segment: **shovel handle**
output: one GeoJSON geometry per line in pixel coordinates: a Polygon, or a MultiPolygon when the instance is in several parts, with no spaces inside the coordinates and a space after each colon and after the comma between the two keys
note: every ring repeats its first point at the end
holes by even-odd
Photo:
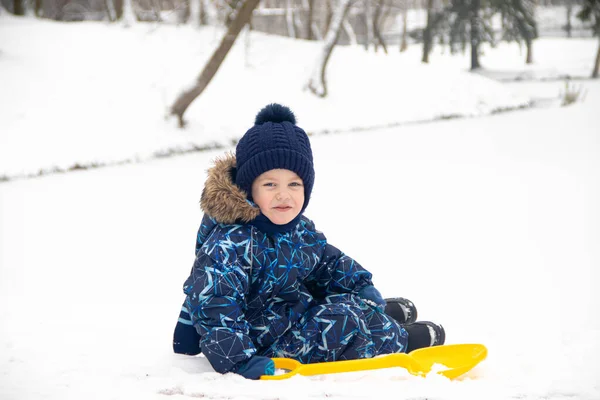
{"type": "Polygon", "coordinates": [[[260,380],[280,380],[289,378],[297,374],[305,376],[371,370],[395,367],[401,367],[407,369],[410,374],[417,375],[422,375],[427,372],[417,361],[408,354],[400,353],[395,353],[379,357],[364,359],[327,362],[308,364],[302,364],[295,360],[287,358],[273,358],[276,369],[284,369],[290,371],[281,375],[261,376],[260,380]]]}

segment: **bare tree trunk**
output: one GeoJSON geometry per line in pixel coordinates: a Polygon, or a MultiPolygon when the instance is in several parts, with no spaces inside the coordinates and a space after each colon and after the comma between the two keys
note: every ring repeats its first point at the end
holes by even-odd
{"type": "MultiPolygon", "coordinates": [[[[192,8],[195,8],[195,4],[194,6],[192,6],[192,2],[189,0],[184,0],[181,4],[177,4],[176,7],[179,8],[183,7],[183,12],[179,13],[178,23],[181,24],[186,24],[190,21],[192,12],[192,8]]],[[[197,20],[196,17],[195,20],[197,20]]]]}
{"type": "Polygon", "coordinates": [[[305,38],[308,40],[314,40],[314,37],[312,29],[313,23],[314,4],[314,0],[308,0],[306,29],[305,32],[305,38]]]}
{"type": "Polygon", "coordinates": [[[365,0],[364,15],[366,27],[366,31],[365,50],[369,50],[370,46],[374,42],[373,37],[374,37],[373,18],[373,14],[371,6],[371,0],[365,0]]]}
{"type": "Polygon", "coordinates": [[[481,4],[481,0],[472,0],[470,24],[470,33],[471,55],[471,70],[475,70],[480,68],[479,57],[480,33],[479,17],[479,13],[481,4]]]}
{"type": "Polygon", "coordinates": [[[185,123],[183,115],[192,102],[204,91],[218,70],[234,43],[243,27],[247,24],[260,0],[245,0],[235,17],[231,22],[219,46],[214,52],[198,78],[195,86],[181,94],[171,108],[171,114],[177,116],[180,127],[184,127],[185,123]]]}
{"type": "Polygon", "coordinates": [[[573,7],[573,0],[568,0],[566,1],[566,5],[567,19],[565,29],[567,33],[567,37],[570,38],[572,37],[572,26],[571,22],[573,7]]]}
{"type": "Polygon", "coordinates": [[[325,26],[324,31],[326,36],[329,30],[331,23],[333,15],[333,7],[331,3],[332,0],[325,0],[326,8],[325,26]]]}
{"type": "Polygon", "coordinates": [[[433,15],[432,17],[433,9],[432,11],[433,5],[433,0],[427,0],[427,21],[426,26],[423,32],[423,48],[422,63],[429,63],[429,55],[431,51],[432,45],[432,34],[431,29],[432,31],[433,15]]]}
{"type": "Polygon", "coordinates": [[[154,20],[158,22],[162,22],[162,18],[160,13],[161,11],[161,7],[160,0],[151,0],[151,5],[154,16],[154,20]]]}
{"type": "Polygon", "coordinates": [[[400,47],[400,52],[403,52],[407,50],[407,22],[408,8],[408,4],[407,0],[404,0],[403,5],[402,15],[403,21],[403,27],[401,40],[400,47]]]}
{"type": "Polygon", "coordinates": [[[343,26],[344,31],[348,37],[349,38],[349,42],[352,46],[357,44],[357,38],[351,23],[345,18],[343,21],[342,28],[343,26]]]}
{"type": "Polygon", "coordinates": [[[531,64],[533,63],[532,48],[532,39],[528,37],[525,41],[526,43],[527,54],[526,55],[526,64],[531,64]]]}
{"type": "Polygon", "coordinates": [[[313,22],[312,29],[315,40],[319,40],[319,41],[323,39],[323,36],[316,22],[313,22]]]}
{"type": "Polygon", "coordinates": [[[343,21],[353,1],[354,0],[340,0],[338,5],[333,14],[330,26],[325,38],[325,44],[321,54],[317,61],[316,67],[307,85],[310,91],[319,97],[327,97],[326,71],[326,67],[335,45],[339,37],[343,21]]]}
{"type": "Polygon", "coordinates": [[[104,2],[105,12],[110,22],[112,22],[116,21],[116,14],[112,0],[104,0],[104,2]]]}
{"type": "Polygon", "coordinates": [[[379,29],[381,33],[383,27],[384,30],[386,22],[390,16],[394,0],[389,0],[389,4],[387,0],[381,0],[383,5],[382,10],[383,10],[381,16],[379,20],[379,29]]]}
{"type": "Polygon", "coordinates": [[[293,22],[296,34],[296,38],[302,38],[303,22],[300,18],[300,14],[296,8],[294,8],[293,17],[293,22]]]}
{"type": "Polygon", "coordinates": [[[207,15],[205,0],[198,0],[200,8],[199,9],[199,24],[202,26],[208,25],[208,13],[207,15]]]}
{"type": "Polygon", "coordinates": [[[13,0],[13,11],[14,15],[20,16],[24,16],[25,14],[25,10],[24,1],[22,0],[13,0]]]}
{"type": "Polygon", "coordinates": [[[124,26],[128,27],[136,21],[137,21],[137,15],[134,9],[134,4],[135,0],[122,0],[122,19],[124,26]]]}
{"type": "MultiPolygon", "coordinates": [[[[381,9],[381,0],[376,0],[377,2],[375,5],[374,11],[372,13],[372,43],[374,47],[374,51],[378,53],[379,43],[378,26],[381,9]]],[[[369,1],[376,1],[374,0],[366,0],[369,1]]]]}
{"type": "Polygon", "coordinates": [[[34,6],[35,8],[34,12],[37,18],[38,17],[42,17],[43,15],[43,4],[42,0],[35,0],[34,6]]]}
{"type": "Polygon", "coordinates": [[[306,26],[304,34],[305,40],[321,40],[322,38],[319,28],[315,19],[315,0],[303,0],[303,6],[306,11],[306,26]]]}
{"type": "Polygon", "coordinates": [[[116,21],[121,20],[122,17],[123,19],[124,9],[124,1],[122,0],[113,0],[113,2],[115,13],[116,21]]]}
{"type": "Polygon", "coordinates": [[[286,23],[287,21],[288,36],[292,38],[296,38],[296,31],[294,23],[294,8],[292,2],[292,0],[286,0],[285,9],[286,23]]]}
{"type": "Polygon", "coordinates": [[[374,33],[376,40],[375,47],[375,51],[377,51],[379,43],[382,47],[386,55],[388,53],[386,44],[381,34],[380,27],[384,25],[386,16],[385,13],[382,17],[382,9],[384,5],[384,0],[379,0],[376,7],[373,18],[373,27],[374,33]]]}
{"type": "Polygon", "coordinates": [[[599,40],[597,53],[596,55],[595,64],[591,77],[595,79],[596,77],[597,79],[599,75],[600,63],[600,37],[599,35],[599,40]]]}
{"type": "Polygon", "coordinates": [[[200,25],[200,9],[202,6],[202,0],[183,0],[186,1],[186,5],[188,21],[190,21],[192,25],[196,24],[200,25]]]}

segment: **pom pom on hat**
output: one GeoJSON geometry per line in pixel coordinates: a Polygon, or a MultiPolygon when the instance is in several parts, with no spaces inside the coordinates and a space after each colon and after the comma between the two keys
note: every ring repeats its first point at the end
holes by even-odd
{"type": "Polygon", "coordinates": [[[260,110],[255,119],[255,125],[260,125],[266,122],[272,122],[279,123],[287,121],[295,125],[296,123],[296,119],[294,114],[289,108],[279,104],[274,103],[266,106],[260,110]]]}

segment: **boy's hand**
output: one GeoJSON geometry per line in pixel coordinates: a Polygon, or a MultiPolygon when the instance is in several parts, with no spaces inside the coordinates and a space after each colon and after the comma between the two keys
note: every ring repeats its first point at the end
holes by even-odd
{"type": "Polygon", "coordinates": [[[243,376],[247,379],[251,379],[255,380],[259,379],[263,375],[274,375],[274,369],[275,371],[274,362],[270,358],[261,356],[254,356],[244,363],[237,369],[236,373],[243,376]]]}
{"type": "Polygon", "coordinates": [[[381,294],[375,287],[371,285],[372,286],[367,286],[360,290],[358,294],[359,297],[368,304],[374,307],[376,307],[382,311],[385,309],[386,303],[381,294]]]}

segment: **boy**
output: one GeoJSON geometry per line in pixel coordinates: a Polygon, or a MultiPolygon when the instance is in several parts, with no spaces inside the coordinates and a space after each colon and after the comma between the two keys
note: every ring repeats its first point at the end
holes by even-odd
{"type": "Polygon", "coordinates": [[[416,309],[410,301],[400,298],[384,300],[372,283],[371,274],[355,261],[327,242],[325,237],[303,213],[308,204],[314,181],[313,157],[308,136],[296,123],[295,117],[289,108],[272,103],[258,113],[254,124],[238,142],[236,154],[217,160],[209,172],[201,200],[201,206],[205,214],[197,236],[196,257],[192,271],[184,286],[186,297],[174,335],[174,349],[176,353],[191,354],[203,353],[218,373],[234,372],[252,380],[275,373],[271,357],[288,357],[306,363],[366,358],[445,343],[445,334],[442,326],[429,322],[416,322],[416,309]]]}

